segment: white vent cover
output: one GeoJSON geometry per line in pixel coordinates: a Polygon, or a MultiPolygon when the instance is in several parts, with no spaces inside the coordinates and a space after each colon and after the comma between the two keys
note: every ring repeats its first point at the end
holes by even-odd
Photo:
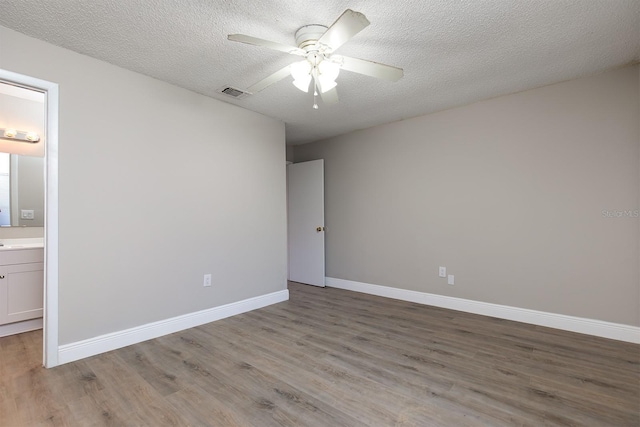
{"type": "Polygon", "coordinates": [[[237,99],[241,99],[246,97],[251,94],[249,93],[241,90],[230,86],[226,86],[219,90],[219,92],[226,95],[237,99]]]}

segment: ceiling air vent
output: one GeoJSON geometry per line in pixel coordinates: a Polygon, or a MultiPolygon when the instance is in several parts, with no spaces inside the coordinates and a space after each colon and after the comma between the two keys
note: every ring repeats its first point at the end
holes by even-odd
{"type": "Polygon", "coordinates": [[[237,99],[241,99],[246,97],[251,94],[249,92],[245,92],[239,89],[228,86],[223,88],[218,92],[237,99]]]}

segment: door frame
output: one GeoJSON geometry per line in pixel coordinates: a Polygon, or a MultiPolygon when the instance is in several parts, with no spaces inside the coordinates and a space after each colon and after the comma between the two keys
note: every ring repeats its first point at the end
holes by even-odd
{"type": "Polygon", "coordinates": [[[0,81],[36,90],[45,93],[45,210],[44,233],[44,282],[43,333],[43,364],[47,369],[58,365],[58,352],[59,344],[58,327],[59,323],[58,278],[59,263],[58,252],[58,146],[59,92],[58,84],[32,77],[0,69],[0,81]]]}

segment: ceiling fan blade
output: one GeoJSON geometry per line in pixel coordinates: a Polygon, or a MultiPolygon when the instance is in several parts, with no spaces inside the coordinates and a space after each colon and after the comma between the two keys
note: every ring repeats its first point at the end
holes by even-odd
{"type": "Polygon", "coordinates": [[[322,100],[325,105],[332,105],[338,103],[339,100],[336,88],[332,88],[332,89],[323,93],[320,93],[322,100]]]}
{"type": "Polygon", "coordinates": [[[341,68],[345,70],[374,77],[391,81],[397,81],[404,76],[403,69],[396,67],[371,61],[364,60],[345,56],[332,56],[331,60],[337,60],[337,62],[341,64],[341,68]]]}
{"type": "Polygon", "coordinates": [[[303,56],[307,55],[305,51],[296,47],[282,44],[246,35],[240,34],[228,34],[228,40],[233,41],[244,43],[252,45],[266,47],[274,50],[296,55],[303,56]]]}
{"type": "Polygon", "coordinates": [[[255,93],[260,91],[264,89],[270,85],[275,83],[281,80],[290,75],[290,65],[287,66],[277,71],[271,75],[262,80],[248,88],[247,87],[247,91],[251,93],[255,93]]]}
{"type": "Polygon", "coordinates": [[[362,13],[356,12],[348,8],[329,28],[321,37],[318,42],[327,46],[329,46],[331,51],[335,51],[355,35],[368,26],[370,23],[362,13]]]}

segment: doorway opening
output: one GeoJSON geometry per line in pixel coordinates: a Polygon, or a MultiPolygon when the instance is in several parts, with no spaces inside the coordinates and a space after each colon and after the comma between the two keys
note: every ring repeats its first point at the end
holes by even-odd
{"type": "Polygon", "coordinates": [[[43,306],[43,365],[48,368],[58,366],[58,209],[58,118],[59,114],[58,105],[58,84],[5,70],[0,69],[0,83],[39,92],[44,95],[45,120],[44,127],[44,267],[43,306]]]}

